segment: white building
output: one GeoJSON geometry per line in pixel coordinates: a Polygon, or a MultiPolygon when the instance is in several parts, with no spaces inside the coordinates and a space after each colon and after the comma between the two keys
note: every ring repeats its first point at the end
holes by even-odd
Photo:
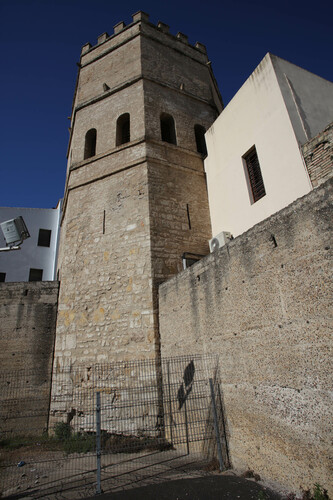
{"type": "MultiPolygon", "coordinates": [[[[27,208],[5,207],[0,207],[0,223],[21,216],[22,216],[30,234],[30,238],[24,240],[20,250],[0,252],[0,281],[4,282],[29,281],[51,281],[56,279],[56,265],[60,223],[61,207],[60,201],[55,209],[27,208]]],[[[0,233],[0,248],[6,247],[6,243],[1,230],[0,233]]]]}
{"type": "Polygon", "coordinates": [[[268,53],[211,127],[206,134],[208,156],[205,160],[213,237],[223,231],[229,231],[236,237],[257,223],[283,208],[311,190],[312,186],[301,152],[301,146],[320,132],[333,120],[333,84],[295,65],[268,53]]]}

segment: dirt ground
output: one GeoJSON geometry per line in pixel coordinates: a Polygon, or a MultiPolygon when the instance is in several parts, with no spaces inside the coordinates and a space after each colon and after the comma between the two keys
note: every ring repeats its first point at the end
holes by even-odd
{"type": "Polygon", "coordinates": [[[8,453],[6,458],[14,465],[0,468],[0,482],[3,488],[3,497],[13,499],[33,499],[42,498],[49,500],[87,498],[94,498],[104,500],[200,500],[208,499],[231,500],[245,499],[252,500],[282,500],[280,495],[264,487],[253,478],[239,477],[232,471],[217,472],[216,464],[200,461],[200,457],[195,454],[184,455],[174,450],[167,450],[162,452],[150,451],[129,454],[125,453],[102,455],[101,472],[102,487],[106,493],[96,496],[96,454],[73,454],[66,456],[60,451],[47,451],[27,448],[8,453]],[[24,466],[16,466],[22,459],[24,466]]]}

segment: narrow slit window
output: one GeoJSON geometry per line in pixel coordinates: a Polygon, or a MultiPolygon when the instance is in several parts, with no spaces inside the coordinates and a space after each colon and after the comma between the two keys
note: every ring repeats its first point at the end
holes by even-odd
{"type": "Polygon", "coordinates": [[[195,125],[194,129],[195,133],[196,144],[197,148],[197,152],[201,153],[202,155],[207,156],[207,150],[205,138],[205,133],[206,131],[204,127],[200,125],[195,125]]]}
{"type": "Polygon", "coordinates": [[[116,147],[117,146],[130,142],[130,113],[126,113],[122,115],[117,119],[116,143],[116,147]]]}
{"type": "Polygon", "coordinates": [[[254,146],[243,158],[245,163],[248,182],[250,189],[250,195],[252,203],[254,203],[266,195],[266,193],[262,175],[258,157],[257,152],[254,146]]]}
{"type": "Polygon", "coordinates": [[[171,144],[177,145],[176,137],[175,124],[173,117],[171,115],[164,113],[162,113],[160,117],[161,135],[161,137],[162,141],[167,142],[171,144]]]}
{"type": "Polygon", "coordinates": [[[191,222],[190,215],[189,204],[186,204],[187,216],[189,229],[191,230],[191,222]]]}
{"type": "Polygon", "coordinates": [[[91,129],[86,133],[85,140],[84,159],[87,159],[96,155],[96,145],[97,133],[96,129],[91,129]]]}

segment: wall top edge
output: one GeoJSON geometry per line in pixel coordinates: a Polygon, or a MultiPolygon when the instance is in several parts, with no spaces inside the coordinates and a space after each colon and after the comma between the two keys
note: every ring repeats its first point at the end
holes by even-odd
{"type": "Polygon", "coordinates": [[[160,21],[155,25],[149,21],[149,14],[142,11],[139,11],[132,15],[132,23],[126,25],[124,21],[118,22],[114,27],[114,31],[112,35],[109,35],[105,32],[97,37],[97,44],[93,45],[89,42],[85,43],[82,47],[81,56],[85,55],[105,43],[115,38],[120,34],[138,24],[147,24],[151,27],[153,27],[160,32],[168,35],[178,42],[191,47],[197,51],[205,54],[207,53],[205,45],[197,41],[194,45],[189,44],[187,35],[180,32],[174,35],[169,32],[169,26],[166,24],[160,21]]]}

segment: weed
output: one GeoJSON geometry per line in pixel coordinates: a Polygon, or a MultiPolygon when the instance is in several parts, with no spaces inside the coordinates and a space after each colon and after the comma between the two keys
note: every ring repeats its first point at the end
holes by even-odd
{"type": "Polygon", "coordinates": [[[322,488],[320,484],[316,483],[314,485],[313,493],[311,493],[311,490],[302,490],[302,497],[296,497],[295,493],[289,493],[289,494],[286,498],[286,500],[330,500],[326,489],[322,488]]]}
{"type": "Polygon", "coordinates": [[[54,429],[54,433],[56,440],[60,441],[64,441],[69,439],[71,435],[72,432],[71,427],[68,423],[63,422],[59,422],[55,424],[54,429]]]}
{"type": "Polygon", "coordinates": [[[95,433],[73,433],[71,427],[69,423],[62,422],[58,422],[54,427],[54,431],[55,439],[60,442],[63,450],[66,454],[77,453],[87,453],[95,450],[96,441],[96,437],[95,433]]]}
{"type": "Polygon", "coordinates": [[[313,500],[329,500],[329,497],[326,490],[323,488],[317,483],[315,483],[314,488],[313,496],[313,500]]]}
{"type": "MultiPolygon", "coordinates": [[[[52,436],[45,434],[42,436],[14,437],[0,440],[0,448],[8,450],[15,450],[20,449],[42,451],[62,451],[67,454],[76,453],[86,453],[96,451],[96,433],[92,432],[79,432],[75,433],[69,423],[59,422],[54,427],[54,432],[52,436]]],[[[101,436],[101,443],[103,451],[110,453],[139,452],[145,450],[163,450],[172,449],[172,445],[166,441],[162,439],[148,437],[128,436],[112,434],[102,431],[101,436]]]]}
{"type": "Polygon", "coordinates": [[[71,435],[68,439],[64,440],[62,444],[64,452],[67,454],[76,453],[86,453],[90,452],[95,451],[96,445],[96,438],[95,434],[80,433],[76,433],[71,435]]]}
{"type": "Polygon", "coordinates": [[[22,448],[33,448],[38,447],[38,449],[57,449],[59,448],[56,444],[53,438],[49,437],[47,433],[42,434],[44,435],[38,436],[14,436],[4,439],[0,439],[0,449],[11,451],[16,450],[22,448]]]}

